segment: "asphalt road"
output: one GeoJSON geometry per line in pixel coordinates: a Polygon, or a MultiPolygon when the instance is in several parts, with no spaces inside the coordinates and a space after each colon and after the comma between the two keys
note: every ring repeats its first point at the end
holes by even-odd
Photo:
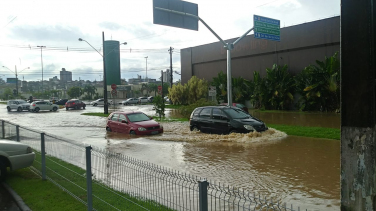
{"type": "Polygon", "coordinates": [[[21,210],[17,205],[10,193],[0,184],[0,211],[21,211],[21,210]]]}

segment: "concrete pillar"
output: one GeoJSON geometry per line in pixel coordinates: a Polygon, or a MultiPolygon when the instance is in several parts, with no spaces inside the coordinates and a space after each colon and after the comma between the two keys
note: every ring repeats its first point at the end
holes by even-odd
{"type": "Polygon", "coordinates": [[[376,72],[375,55],[376,18],[375,14],[376,10],[376,0],[341,0],[341,210],[376,210],[376,150],[375,133],[376,129],[375,124],[375,96],[376,92],[375,73],[376,72]]]}

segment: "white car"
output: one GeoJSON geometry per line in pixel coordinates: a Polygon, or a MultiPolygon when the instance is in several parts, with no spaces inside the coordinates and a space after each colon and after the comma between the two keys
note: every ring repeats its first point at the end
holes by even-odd
{"type": "Polygon", "coordinates": [[[25,110],[29,111],[30,107],[30,103],[28,103],[24,100],[9,100],[7,103],[7,110],[9,111],[13,110],[17,110],[18,112],[22,112],[21,111],[25,110]]]}
{"type": "Polygon", "coordinates": [[[138,101],[139,104],[148,103],[148,98],[146,97],[140,97],[139,96],[138,101]]]}
{"type": "Polygon", "coordinates": [[[4,181],[6,177],[7,171],[7,167],[9,167],[11,171],[31,166],[35,158],[35,154],[29,146],[25,144],[18,142],[0,139],[0,181],[4,181]]]}
{"type": "Polygon", "coordinates": [[[38,111],[42,110],[57,111],[59,108],[59,106],[48,101],[34,101],[36,102],[32,102],[30,106],[30,111],[35,112],[40,112],[38,111]]]}
{"type": "MultiPolygon", "coordinates": [[[[90,104],[94,106],[100,105],[104,105],[104,100],[102,97],[101,99],[97,99],[97,100],[91,102],[90,104]]],[[[108,100],[108,105],[111,105],[112,102],[108,100]]]]}
{"type": "Polygon", "coordinates": [[[140,101],[136,98],[129,98],[124,101],[122,101],[122,104],[125,105],[134,104],[138,104],[138,101],[140,101]]]}

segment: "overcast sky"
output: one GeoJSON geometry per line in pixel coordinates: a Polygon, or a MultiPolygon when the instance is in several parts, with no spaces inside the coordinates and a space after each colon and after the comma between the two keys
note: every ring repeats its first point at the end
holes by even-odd
{"type": "MultiPolygon", "coordinates": [[[[146,73],[146,58],[147,56],[147,77],[152,78],[159,78],[161,69],[165,70],[170,67],[169,46],[173,47],[173,70],[180,73],[180,49],[219,41],[203,24],[199,22],[199,31],[195,31],[153,24],[152,0],[125,0],[107,1],[92,0],[88,1],[76,0],[55,1],[51,0],[0,0],[0,77],[5,78],[15,77],[15,66],[17,66],[19,80],[33,81],[42,80],[42,71],[41,50],[36,46],[47,46],[42,50],[43,66],[43,79],[47,80],[55,76],[60,77],[59,72],[63,68],[72,72],[73,80],[100,80],[103,76],[103,68],[102,57],[85,42],[79,42],[78,38],[84,39],[101,52],[102,38],[102,32],[105,32],[105,40],[115,40],[129,43],[121,46],[121,78],[134,78],[138,75],[145,79],[146,73]]],[[[340,15],[340,0],[191,0],[190,2],[198,4],[199,15],[223,40],[240,36],[253,26],[253,14],[280,20],[281,28],[340,15]]],[[[179,74],[174,74],[174,81],[180,79],[179,74]]]]}

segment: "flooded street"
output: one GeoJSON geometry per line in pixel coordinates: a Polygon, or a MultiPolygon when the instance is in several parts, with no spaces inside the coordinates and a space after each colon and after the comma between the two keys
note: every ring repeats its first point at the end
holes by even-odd
{"type": "MultiPolygon", "coordinates": [[[[163,123],[164,134],[153,136],[135,137],[123,134],[107,133],[105,130],[106,118],[79,115],[88,112],[103,112],[103,107],[93,107],[88,105],[85,110],[69,110],[61,109],[57,112],[41,112],[37,113],[21,112],[7,112],[3,104],[0,110],[0,118],[27,127],[65,138],[103,148],[174,170],[185,173],[207,178],[218,183],[230,185],[254,193],[273,198],[302,209],[315,210],[339,210],[340,204],[340,141],[290,136],[282,132],[272,129],[262,133],[219,135],[211,135],[189,131],[188,122],[181,122],[163,123]]],[[[339,115],[326,114],[254,113],[255,117],[259,118],[268,124],[294,124],[298,125],[339,128],[339,115]]],[[[151,105],[143,105],[141,106],[119,106],[118,110],[139,110],[149,115],[155,115],[151,105]]]]}

